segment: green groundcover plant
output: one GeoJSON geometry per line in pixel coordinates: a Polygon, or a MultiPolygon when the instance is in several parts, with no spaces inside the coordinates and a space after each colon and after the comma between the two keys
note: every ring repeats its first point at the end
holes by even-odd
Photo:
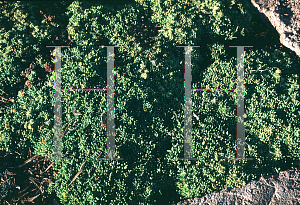
{"type": "MultiPolygon", "coordinates": [[[[115,96],[116,158],[124,158],[124,161],[100,161],[106,154],[106,130],[101,125],[100,116],[107,108],[106,91],[62,91],[63,153],[71,161],[58,161],[52,166],[59,171],[55,177],[55,182],[50,184],[48,192],[55,192],[63,204],[166,204],[179,201],[179,196],[197,197],[229,187],[243,185],[251,179],[288,169],[299,160],[299,131],[299,58],[290,56],[279,50],[245,49],[245,119],[246,137],[245,156],[255,158],[248,161],[232,161],[227,158],[235,157],[236,147],[236,91],[192,91],[193,111],[199,118],[193,118],[193,156],[201,159],[196,161],[178,161],[174,159],[183,157],[184,133],[184,50],[175,45],[202,45],[192,49],[193,88],[236,88],[237,58],[235,49],[227,46],[235,36],[241,37],[255,25],[252,24],[254,13],[248,2],[223,1],[219,0],[209,1],[158,1],[137,1],[131,5],[115,7],[91,2],[61,2],[67,8],[60,20],[56,22],[58,27],[67,27],[67,33],[59,34],[61,38],[70,38],[71,48],[62,48],[62,88],[106,88],[107,50],[97,45],[116,45],[123,46],[115,49],[115,96]],[[84,169],[74,182],[70,183],[84,162],[84,169]],[[83,115],[72,115],[79,112],[83,115]]],[[[55,73],[53,71],[45,80],[25,90],[19,90],[15,101],[1,110],[0,121],[0,150],[15,151],[26,157],[29,147],[35,154],[52,157],[53,153],[55,91],[54,86],[55,73]]],[[[37,57],[40,51],[46,57],[36,61],[36,70],[32,70],[26,77],[30,82],[39,78],[38,71],[54,61],[53,48],[43,47],[52,43],[56,29],[50,30],[52,23],[43,24],[41,19],[35,18],[39,14],[34,12],[34,6],[20,3],[10,4],[1,2],[2,11],[12,25],[0,31],[2,82],[0,90],[7,90],[7,85],[12,85],[21,78],[22,62],[31,48],[36,50],[31,54],[37,57]],[[16,19],[9,17],[8,9],[15,9],[16,19]]]]}

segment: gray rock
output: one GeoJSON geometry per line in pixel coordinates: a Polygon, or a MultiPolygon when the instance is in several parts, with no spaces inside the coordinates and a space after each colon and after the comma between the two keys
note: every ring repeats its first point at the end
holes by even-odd
{"type": "Polygon", "coordinates": [[[279,174],[266,176],[262,177],[258,180],[253,180],[247,183],[244,187],[242,186],[236,187],[232,189],[227,188],[219,192],[215,192],[206,195],[200,198],[189,199],[181,202],[177,203],[177,205],[182,205],[186,204],[193,205],[198,205],[202,204],[209,205],[233,204],[241,205],[239,204],[251,205],[255,204],[264,205],[282,205],[280,204],[293,205],[300,204],[300,181],[299,177],[300,173],[300,168],[295,168],[293,169],[281,172],[279,174]]]}
{"type": "Polygon", "coordinates": [[[280,36],[280,42],[285,46],[293,51],[298,55],[300,55],[300,2],[297,0],[290,0],[286,1],[280,0],[251,0],[251,2],[257,9],[262,19],[268,19],[272,26],[276,29],[280,36]]]}

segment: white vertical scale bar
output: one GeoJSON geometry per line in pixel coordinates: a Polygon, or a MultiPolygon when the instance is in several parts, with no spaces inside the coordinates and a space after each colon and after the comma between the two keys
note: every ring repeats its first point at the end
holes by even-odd
{"type": "Polygon", "coordinates": [[[237,155],[235,159],[232,160],[241,160],[239,159],[246,160],[253,160],[253,158],[245,158],[245,136],[244,115],[244,95],[245,91],[244,74],[244,48],[247,47],[254,47],[252,46],[228,46],[231,47],[237,47],[237,89],[236,87],[237,93],[237,144],[237,155]]]}
{"type": "Polygon", "coordinates": [[[113,159],[115,155],[115,134],[114,113],[114,64],[114,47],[107,47],[107,98],[107,126],[107,138],[108,136],[107,143],[107,155],[110,160],[114,160],[113,159]]]}
{"type": "Polygon", "coordinates": [[[240,159],[238,158],[244,159],[245,157],[244,149],[245,147],[245,135],[244,116],[244,95],[245,91],[244,80],[244,47],[237,47],[237,98],[237,148],[237,154],[236,158],[240,159]]]}
{"type": "Polygon", "coordinates": [[[179,160],[198,160],[197,158],[193,158],[192,155],[192,134],[192,101],[191,96],[192,88],[191,90],[192,76],[191,55],[191,47],[201,47],[199,46],[176,46],[179,47],[184,47],[185,49],[185,63],[184,76],[185,96],[185,101],[184,120],[185,124],[184,125],[184,158],[179,158],[179,160]]]}
{"type": "Polygon", "coordinates": [[[185,47],[185,68],[184,75],[185,95],[185,104],[184,117],[185,121],[184,128],[184,159],[188,159],[192,158],[192,149],[191,145],[192,139],[192,111],[191,86],[192,78],[191,57],[191,47],[189,46],[190,47],[185,47]]]}
{"type": "Polygon", "coordinates": [[[55,88],[55,97],[54,118],[54,130],[53,149],[54,153],[53,154],[54,160],[66,160],[66,158],[62,159],[62,114],[61,93],[61,63],[62,65],[61,56],[61,48],[64,47],[71,47],[69,46],[45,46],[48,47],[53,47],[55,48],[54,53],[55,51],[55,80],[54,84],[55,88]]]}
{"type": "Polygon", "coordinates": [[[115,68],[114,61],[114,48],[120,46],[104,46],[107,47],[107,147],[106,145],[107,150],[107,154],[106,158],[100,158],[100,160],[123,160],[123,158],[115,158],[115,125],[114,118],[115,116],[114,109],[114,66],[115,68]]]}
{"type": "Polygon", "coordinates": [[[55,47],[55,96],[54,119],[54,158],[55,160],[63,158],[62,157],[62,114],[61,95],[61,48],[59,47],[55,47]]]}

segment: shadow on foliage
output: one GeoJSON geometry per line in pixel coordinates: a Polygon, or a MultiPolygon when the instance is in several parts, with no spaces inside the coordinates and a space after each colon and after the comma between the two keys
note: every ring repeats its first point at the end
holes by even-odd
{"type": "Polygon", "coordinates": [[[92,0],[90,1],[81,1],[83,2],[82,6],[84,7],[82,8],[89,8],[93,6],[100,6],[98,5],[110,6],[116,9],[120,9],[126,6],[131,4],[135,4],[135,0],[109,0],[111,1],[104,0],[100,0],[94,1],[96,0],[92,0]]]}
{"type": "MultiPolygon", "coordinates": [[[[54,66],[51,62],[49,69],[45,64],[45,68],[39,61],[41,59],[45,59],[49,62],[53,59],[49,54],[51,50],[50,48],[45,48],[45,45],[64,45],[68,44],[67,35],[66,27],[68,22],[64,15],[65,12],[68,5],[63,1],[37,2],[33,5],[32,3],[24,1],[25,2],[18,2],[19,9],[23,14],[27,15],[26,20],[27,23],[33,22],[34,25],[40,27],[41,30],[47,27],[48,35],[46,38],[37,37],[33,37],[31,29],[27,26],[23,27],[24,31],[16,31],[20,34],[25,33],[26,35],[20,39],[25,43],[21,45],[25,50],[21,57],[15,57],[13,65],[15,67],[20,67],[21,69],[17,71],[17,76],[21,79],[12,86],[6,85],[3,89],[11,98],[17,99],[18,91],[22,90],[26,90],[32,86],[36,86],[38,87],[47,81],[47,76],[54,70],[54,66]],[[27,76],[33,71],[36,71],[36,78],[32,81],[28,80],[27,76]],[[49,25],[54,22],[59,24],[59,28],[49,25]],[[43,25],[42,25],[41,21],[45,21],[43,25]],[[26,74],[21,75],[22,71],[26,74]],[[27,35],[29,31],[31,35],[27,35]],[[50,66],[52,70],[51,72],[50,66]]],[[[4,27],[5,31],[11,31],[14,25],[18,26],[17,21],[11,15],[2,19],[2,21],[5,21],[4,27]]],[[[8,102],[4,104],[1,101],[1,106],[6,107],[8,102]]]]}

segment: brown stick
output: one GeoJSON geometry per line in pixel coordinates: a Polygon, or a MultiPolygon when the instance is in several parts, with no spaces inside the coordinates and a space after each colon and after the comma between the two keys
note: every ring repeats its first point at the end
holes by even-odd
{"type": "Polygon", "coordinates": [[[25,161],[23,165],[19,165],[18,167],[22,167],[30,162],[36,157],[39,155],[35,155],[29,159],[25,161]]]}
{"type": "MultiPolygon", "coordinates": [[[[34,155],[34,156],[27,160],[26,160],[24,164],[26,164],[30,162],[36,157],[39,155],[34,155]]],[[[22,166],[23,166],[23,165],[22,164],[22,166]]]]}
{"type": "MultiPolygon", "coordinates": [[[[11,168],[15,168],[20,167],[18,168],[22,167],[30,162],[37,156],[39,155],[34,155],[34,156],[24,162],[24,164],[14,167],[8,167],[11,168]]],[[[20,155],[19,153],[15,152],[16,153],[20,155]]]]}
{"type": "Polygon", "coordinates": [[[76,126],[75,125],[78,121],[77,119],[73,124],[72,126],[76,126]]]}
{"type": "Polygon", "coordinates": [[[29,187],[29,184],[26,188],[21,191],[18,192],[18,194],[21,194],[26,191],[29,187]]]}
{"type": "Polygon", "coordinates": [[[38,188],[41,193],[42,194],[43,194],[43,190],[39,187],[33,179],[34,178],[30,177],[29,180],[38,188]]]}
{"type": "Polygon", "coordinates": [[[26,201],[29,202],[34,202],[32,201],[41,195],[39,194],[35,196],[27,199],[26,201]]]}
{"type": "Polygon", "coordinates": [[[193,116],[199,121],[199,117],[194,113],[193,112],[193,116]]]}
{"type": "MultiPolygon", "coordinates": [[[[25,198],[23,197],[30,193],[30,191],[24,194],[20,197],[19,196],[18,201],[23,198],[25,198]]],[[[34,190],[30,190],[33,191],[38,190],[36,189],[32,189],[34,190]]]]}
{"type": "MultiPolygon", "coordinates": [[[[5,98],[1,96],[0,95],[1,98],[7,101],[9,100],[5,98]]],[[[4,102],[3,100],[2,102],[4,102]]]]}
{"type": "Polygon", "coordinates": [[[69,125],[67,125],[67,126],[63,134],[62,135],[62,139],[67,130],[69,125]]]}
{"type": "Polygon", "coordinates": [[[35,175],[28,169],[27,172],[31,175],[35,175]]]}
{"type": "MultiPolygon", "coordinates": [[[[1,91],[7,95],[9,95],[1,89],[0,90],[1,91]]],[[[1,82],[2,82],[2,81],[1,80],[1,82]]]]}
{"type": "Polygon", "coordinates": [[[15,151],[14,152],[20,156],[21,156],[21,154],[15,151]]]}
{"type": "Polygon", "coordinates": [[[279,69],[276,67],[271,67],[271,68],[263,70],[249,70],[252,71],[262,71],[260,72],[265,71],[272,69],[272,68],[276,68],[279,69]]]}
{"type": "Polygon", "coordinates": [[[11,204],[5,200],[5,202],[9,205],[11,204]]]}
{"type": "Polygon", "coordinates": [[[86,159],[83,164],[82,164],[80,169],[76,175],[74,177],[70,183],[69,186],[72,184],[79,175],[80,174],[82,173],[84,164],[86,163],[86,159]]]}
{"type": "Polygon", "coordinates": [[[12,175],[17,175],[15,173],[9,172],[7,169],[5,173],[6,173],[6,174],[11,176],[12,175]]]}
{"type": "Polygon", "coordinates": [[[55,162],[51,163],[43,173],[47,172],[54,163],[55,162]]]}

